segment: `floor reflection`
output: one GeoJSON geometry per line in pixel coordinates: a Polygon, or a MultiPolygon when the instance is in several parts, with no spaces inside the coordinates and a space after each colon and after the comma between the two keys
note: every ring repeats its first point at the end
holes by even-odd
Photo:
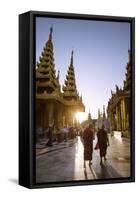
{"type": "MultiPolygon", "coordinates": [[[[65,144],[61,144],[57,145],[59,150],[54,149],[54,150],[36,157],[36,180],[38,183],[45,182],[62,181],[83,180],[106,179],[112,178],[129,177],[130,175],[130,142],[123,140],[120,144],[120,141],[115,137],[110,138],[110,146],[107,151],[107,161],[100,165],[99,150],[93,150],[93,155],[92,166],[86,161],[86,167],[84,170],[83,151],[83,144],[81,138],[77,137],[76,139],[69,141],[65,144]]],[[[94,146],[96,145],[96,140],[94,140],[94,146]]]]}

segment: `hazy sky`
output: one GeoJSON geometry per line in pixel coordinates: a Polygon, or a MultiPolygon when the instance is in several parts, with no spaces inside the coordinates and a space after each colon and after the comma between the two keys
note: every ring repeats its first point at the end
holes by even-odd
{"type": "Polygon", "coordinates": [[[99,107],[102,111],[103,105],[107,106],[109,98],[111,97],[111,88],[114,92],[116,83],[119,86],[123,86],[123,79],[125,79],[126,64],[128,60],[128,50],[130,46],[130,24],[125,22],[124,23],[120,22],[91,21],[85,20],[60,19],[56,18],[36,17],[36,61],[38,61],[42,51],[45,44],[48,39],[50,26],[53,25],[53,37],[54,53],[56,72],[60,69],[60,83],[63,84],[64,82],[68,67],[70,63],[71,51],[74,50],[74,64],[76,79],[77,88],[80,94],[82,94],[84,105],[85,103],[86,111],[87,113],[90,109],[93,119],[97,117],[98,109],[99,107]]]}

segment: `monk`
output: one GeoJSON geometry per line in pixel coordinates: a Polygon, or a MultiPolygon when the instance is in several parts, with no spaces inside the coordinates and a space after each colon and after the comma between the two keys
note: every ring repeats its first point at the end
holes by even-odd
{"type": "Polygon", "coordinates": [[[107,150],[107,146],[109,146],[109,141],[107,133],[104,129],[104,124],[101,129],[98,130],[97,135],[98,143],[97,141],[100,152],[100,164],[102,164],[102,159],[104,156],[104,160],[108,159],[106,157],[107,150]]]}
{"type": "Polygon", "coordinates": [[[93,134],[92,127],[91,123],[88,127],[88,128],[85,129],[83,133],[83,137],[84,151],[84,168],[86,168],[86,164],[85,161],[88,160],[89,160],[89,165],[93,164],[92,163],[92,159],[93,147],[93,134]]]}

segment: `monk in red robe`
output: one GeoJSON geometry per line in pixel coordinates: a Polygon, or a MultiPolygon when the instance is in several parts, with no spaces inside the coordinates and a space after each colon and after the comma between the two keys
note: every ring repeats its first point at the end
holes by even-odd
{"type": "Polygon", "coordinates": [[[88,125],[90,126],[84,130],[83,135],[84,152],[84,168],[86,168],[85,161],[88,160],[89,160],[89,165],[93,164],[92,163],[92,159],[93,147],[93,136],[92,125],[88,125]]]}
{"type": "Polygon", "coordinates": [[[104,156],[104,160],[106,160],[107,145],[108,147],[109,145],[109,141],[107,133],[104,129],[104,124],[101,129],[98,130],[97,136],[98,142],[97,142],[100,152],[100,162],[102,165],[102,159],[104,156]]]}

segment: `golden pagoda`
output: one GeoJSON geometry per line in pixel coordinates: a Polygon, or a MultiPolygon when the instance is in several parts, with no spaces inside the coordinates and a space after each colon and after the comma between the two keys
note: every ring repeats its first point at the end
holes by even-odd
{"type": "Polygon", "coordinates": [[[78,112],[83,112],[85,109],[84,105],[82,101],[82,97],[79,96],[77,92],[75,80],[75,74],[73,64],[73,50],[72,52],[71,59],[66,78],[65,83],[63,87],[63,92],[61,92],[61,89],[59,81],[59,70],[57,75],[56,77],[56,73],[54,61],[54,51],[52,39],[53,28],[51,26],[48,40],[45,45],[43,49],[42,53],[36,66],[36,128],[40,128],[41,127],[44,131],[47,127],[52,126],[60,128],[67,126],[73,126],[74,124],[74,117],[77,111],[78,112]]]}
{"type": "Polygon", "coordinates": [[[87,128],[90,124],[94,127],[92,128],[95,128],[95,121],[97,120],[93,119],[92,119],[90,110],[89,110],[87,119],[82,122],[81,125],[81,126],[85,128],[86,126],[87,128]]]}
{"type": "Polygon", "coordinates": [[[132,51],[128,50],[128,61],[126,67],[125,79],[124,82],[123,89],[118,87],[116,84],[116,90],[114,93],[111,89],[111,98],[109,99],[107,111],[109,119],[110,119],[111,125],[112,130],[117,131],[121,131],[124,136],[129,137],[130,137],[130,130],[131,112],[131,94],[130,96],[131,90],[131,52],[132,51]]]}
{"type": "Polygon", "coordinates": [[[90,110],[89,111],[88,116],[88,120],[91,124],[92,120],[92,119],[90,110]]]}
{"type": "Polygon", "coordinates": [[[65,83],[63,87],[63,92],[64,90],[63,97],[68,100],[77,99],[78,96],[76,87],[75,76],[73,62],[73,50],[71,54],[71,59],[70,64],[68,68],[68,69],[65,82],[63,83],[65,83]]]}
{"type": "Polygon", "coordinates": [[[78,94],[76,86],[75,75],[73,63],[73,52],[72,50],[71,56],[70,65],[69,65],[67,73],[65,83],[64,81],[63,92],[63,98],[66,102],[66,125],[71,126],[74,122],[75,118],[75,114],[78,112],[84,112],[85,110],[85,108],[82,101],[82,97],[78,94]]]}
{"type": "Polygon", "coordinates": [[[52,31],[53,31],[52,27],[51,27],[48,41],[47,41],[42,53],[39,59],[39,63],[37,63],[36,75],[37,89],[37,93],[39,94],[46,93],[50,94],[54,91],[59,91],[59,85],[58,80],[56,76],[56,74],[54,60],[53,46],[52,39],[52,31]]]}

